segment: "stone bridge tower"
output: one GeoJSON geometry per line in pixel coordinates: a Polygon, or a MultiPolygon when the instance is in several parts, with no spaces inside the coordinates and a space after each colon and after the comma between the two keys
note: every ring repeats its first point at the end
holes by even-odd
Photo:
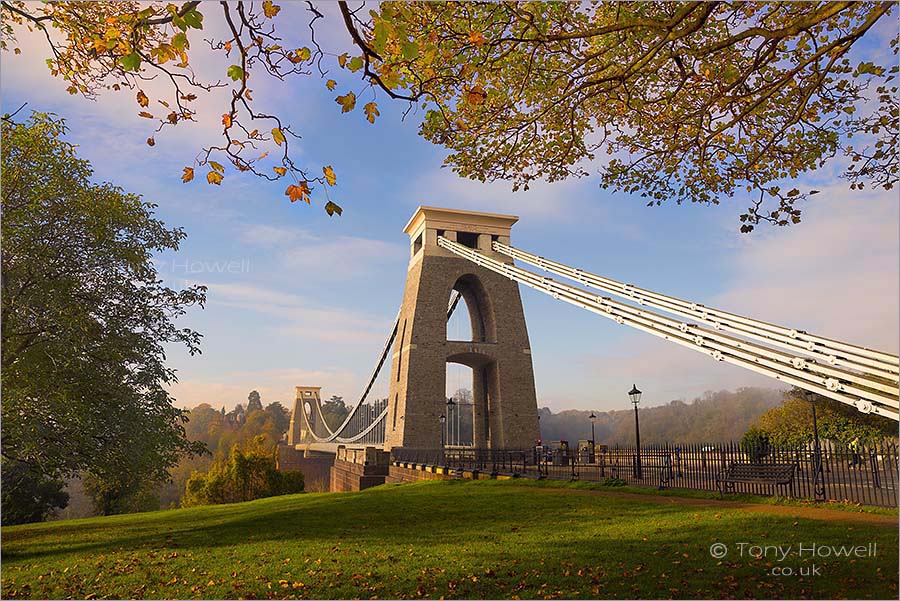
{"type": "Polygon", "coordinates": [[[318,414],[311,403],[321,403],[320,395],[321,387],[295,386],[295,399],[287,435],[287,445],[294,447],[315,441],[308,434],[306,424],[307,420],[312,428],[317,428],[318,414]],[[301,412],[306,412],[308,417],[305,421],[301,412]]]}
{"type": "Polygon", "coordinates": [[[411,242],[411,253],[397,336],[394,341],[385,440],[385,448],[438,448],[442,442],[440,416],[446,413],[446,363],[458,363],[473,368],[474,445],[479,448],[526,448],[534,446],[540,434],[530,346],[518,284],[439,247],[436,240],[440,235],[508,263],[513,260],[490,250],[492,239],[509,244],[511,227],[519,219],[514,216],[464,211],[422,206],[418,208],[404,229],[411,242]],[[448,302],[454,290],[459,291],[467,307],[471,321],[472,340],[447,340],[447,318],[448,302]]]}

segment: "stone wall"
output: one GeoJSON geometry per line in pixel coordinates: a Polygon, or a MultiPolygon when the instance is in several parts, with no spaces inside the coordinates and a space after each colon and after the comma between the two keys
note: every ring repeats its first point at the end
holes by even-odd
{"type": "Polygon", "coordinates": [[[334,455],[326,453],[307,455],[304,451],[285,445],[279,445],[276,462],[276,466],[279,471],[301,471],[304,475],[305,490],[309,492],[326,492],[330,490],[330,471],[335,459],[334,455]]]}

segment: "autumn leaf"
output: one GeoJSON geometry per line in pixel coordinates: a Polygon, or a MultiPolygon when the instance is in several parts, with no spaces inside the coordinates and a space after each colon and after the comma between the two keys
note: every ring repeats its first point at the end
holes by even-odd
{"type": "Polygon", "coordinates": [[[232,65],[227,69],[227,74],[233,81],[237,81],[243,79],[244,75],[244,70],[238,65],[232,65]]]}
{"type": "Polygon", "coordinates": [[[224,173],[224,168],[220,163],[213,161],[209,161],[209,165],[212,169],[221,173],[224,173]]]}
{"type": "Polygon", "coordinates": [[[141,107],[147,107],[149,103],[149,99],[146,95],[142,90],[138,90],[136,97],[137,101],[141,107]]]}
{"type": "Polygon", "coordinates": [[[478,86],[476,86],[467,91],[466,96],[466,102],[471,105],[475,106],[479,105],[485,101],[487,94],[483,89],[478,86]]]}
{"type": "Polygon", "coordinates": [[[149,137],[146,142],[148,145],[152,147],[155,146],[155,140],[153,137],[149,137]]]}
{"type": "Polygon", "coordinates": [[[325,85],[329,91],[333,91],[336,86],[336,81],[332,79],[328,79],[330,80],[327,80],[325,85]]]}
{"type": "Polygon", "coordinates": [[[273,128],[271,131],[273,139],[278,146],[281,146],[285,141],[285,137],[281,129],[277,128],[273,128]]]}
{"type": "Polygon", "coordinates": [[[355,108],[356,97],[353,92],[348,92],[347,94],[342,96],[338,96],[335,100],[342,108],[342,113],[349,112],[355,108]]]}
{"type": "Polygon", "coordinates": [[[286,168],[282,167],[278,167],[276,166],[272,169],[280,176],[284,176],[287,172],[286,168]]]}
{"type": "Polygon", "coordinates": [[[182,176],[182,180],[185,184],[189,182],[194,178],[194,169],[191,167],[185,167],[183,170],[184,172],[182,176]]]}
{"type": "Polygon", "coordinates": [[[327,183],[331,186],[334,186],[336,183],[336,176],[331,166],[327,166],[323,168],[323,172],[327,183]]]}
{"type": "Polygon", "coordinates": [[[222,180],[224,176],[220,173],[214,171],[210,171],[207,175],[207,181],[211,184],[220,185],[222,180]]]}
{"type": "Polygon", "coordinates": [[[232,124],[232,119],[230,115],[228,114],[223,114],[222,117],[222,121],[223,125],[227,128],[230,128],[232,124]]]}
{"type": "Polygon", "coordinates": [[[303,47],[295,50],[293,54],[288,56],[289,60],[293,63],[299,63],[311,59],[311,53],[310,49],[306,47],[303,47]]]}
{"type": "Polygon", "coordinates": [[[338,56],[338,61],[340,68],[344,68],[346,63],[349,56],[348,53],[343,53],[342,55],[338,56]]]}
{"type": "Polygon", "coordinates": [[[485,39],[481,31],[471,31],[468,37],[469,42],[476,45],[476,46],[480,46],[484,44],[485,39]]]}
{"type": "Polygon", "coordinates": [[[155,117],[150,113],[145,111],[141,111],[139,114],[140,117],[152,119],[155,117]]]}
{"type": "Polygon", "coordinates": [[[380,113],[375,102],[370,102],[364,105],[364,109],[367,119],[370,123],[374,123],[376,117],[380,115],[380,113]]]}
{"type": "Polygon", "coordinates": [[[297,185],[290,185],[286,188],[285,193],[290,199],[292,203],[299,200],[304,201],[308,204],[310,204],[310,200],[309,196],[311,191],[305,181],[297,185]]]}
{"type": "Polygon", "coordinates": [[[342,208],[338,205],[332,201],[328,201],[324,207],[329,216],[333,216],[335,213],[342,216],[342,208]]]}
{"type": "Polygon", "coordinates": [[[178,114],[174,111],[172,111],[168,116],[167,114],[167,119],[170,123],[175,124],[177,123],[178,118],[178,114]]]}
{"type": "Polygon", "coordinates": [[[264,13],[267,18],[272,18],[277,15],[281,8],[279,5],[275,5],[271,0],[265,0],[263,3],[263,9],[264,13]]]}
{"type": "Polygon", "coordinates": [[[364,63],[361,57],[353,57],[346,66],[351,72],[355,72],[364,67],[364,63]]]}

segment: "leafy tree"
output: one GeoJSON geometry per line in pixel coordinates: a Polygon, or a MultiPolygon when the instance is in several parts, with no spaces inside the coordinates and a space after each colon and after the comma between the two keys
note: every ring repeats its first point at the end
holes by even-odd
{"type": "MultiPolygon", "coordinates": [[[[829,439],[844,445],[857,436],[864,443],[897,436],[897,424],[890,419],[874,414],[862,414],[855,408],[815,394],[817,421],[820,438],[829,439]]],[[[780,445],[798,446],[810,443],[814,436],[811,405],[801,390],[793,389],[785,395],[783,403],[760,416],[754,426],[766,434],[773,443],[780,445]]]]}
{"type": "Polygon", "coordinates": [[[265,410],[271,417],[273,423],[280,435],[283,435],[288,429],[290,422],[291,412],[279,402],[275,401],[266,406],[265,410]]]}
{"type": "Polygon", "coordinates": [[[303,472],[281,472],[277,470],[273,451],[265,447],[264,437],[257,437],[247,449],[243,449],[237,444],[231,447],[227,460],[215,463],[208,473],[194,472],[186,484],[182,506],[189,506],[238,502],[278,495],[303,492],[303,472]]]}
{"type": "Polygon", "coordinates": [[[0,489],[2,513],[2,524],[9,525],[42,521],[55,511],[67,507],[69,496],[63,489],[65,485],[63,481],[49,477],[24,462],[2,458],[2,485],[0,489]]]}
{"type": "Polygon", "coordinates": [[[248,396],[247,413],[264,410],[263,409],[259,392],[253,389],[248,396]]]}
{"type": "MultiPolygon", "coordinates": [[[[749,205],[742,217],[744,232],[763,222],[786,225],[800,221],[799,201],[816,192],[782,188],[783,182],[844,156],[852,163],[845,173],[852,189],[870,184],[890,189],[898,180],[897,146],[900,121],[895,75],[898,67],[850,62],[850,52],[896,10],[891,2],[776,3],[772,2],[383,2],[373,11],[339,2],[342,21],[357,50],[337,55],[337,66],[359,76],[374,98],[363,105],[360,90],[341,89],[329,75],[333,53],[317,44],[314,31],[324,15],[308,1],[309,38],[297,43],[282,40],[278,33],[289,33],[292,40],[305,33],[279,16],[282,7],[270,0],[260,3],[221,3],[211,12],[198,2],[157,4],[57,2],[39,5],[3,0],[3,45],[10,46],[22,25],[45,34],[53,56],[47,61],[52,73],[66,80],[71,93],[93,97],[109,88],[133,92],[140,116],[154,121],[158,131],[195,119],[197,94],[222,85],[231,87],[228,104],[222,108],[223,139],[203,148],[181,177],[186,183],[202,167],[210,184],[221,184],[226,171],[223,163],[270,180],[292,179],[284,193],[292,200],[309,201],[316,184],[324,191],[329,215],[341,210],[327,195],[337,178],[331,166],[306,170],[293,162],[288,150],[296,132],[277,115],[257,106],[249,86],[261,73],[279,79],[319,75],[343,114],[362,106],[363,117],[371,123],[380,115],[374,92],[424,108],[420,134],[451,151],[447,161],[459,175],[480,180],[510,180],[515,190],[537,179],[557,180],[586,175],[585,163],[607,153],[612,158],[600,168],[601,185],[644,195],[652,206],[664,201],[714,203],[746,191],[749,205]],[[208,47],[231,63],[224,73],[195,74],[192,43],[213,13],[220,13],[222,34],[210,37],[208,47]],[[155,104],[142,88],[151,74],[162,74],[171,87],[155,104]],[[50,26],[65,34],[61,40],[48,33],[50,26]],[[871,110],[864,107],[868,96],[877,101],[871,110]]],[[[900,36],[889,43],[896,55],[900,36]]]]}
{"type": "Polygon", "coordinates": [[[343,397],[334,394],[331,398],[321,405],[322,414],[324,419],[332,429],[339,427],[344,420],[349,415],[350,409],[344,402],[343,397]]]}
{"type": "Polygon", "coordinates": [[[153,215],[154,206],[108,183],[92,184],[90,163],[77,157],[73,145],[63,140],[65,122],[37,112],[25,123],[2,122],[2,385],[3,459],[21,464],[52,481],[87,471],[97,474],[121,474],[148,481],[164,480],[179,456],[203,450],[184,439],[184,411],[175,408],[165,387],[176,380],[174,371],[165,365],[164,344],[184,344],[191,353],[198,352],[199,333],[174,326],[174,320],[190,307],[204,302],[205,288],[193,287],[179,291],[163,286],[151,259],[154,252],[177,249],[185,233],[179,229],[169,229],[153,215]]]}

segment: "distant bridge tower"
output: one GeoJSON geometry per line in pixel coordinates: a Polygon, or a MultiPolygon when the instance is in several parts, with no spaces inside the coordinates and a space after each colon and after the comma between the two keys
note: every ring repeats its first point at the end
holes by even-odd
{"type": "Polygon", "coordinates": [[[321,387],[295,386],[295,399],[288,431],[288,445],[293,446],[313,442],[307,431],[306,422],[300,412],[305,412],[310,426],[316,429],[320,414],[315,405],[321,403],[320,395],[321,387]]]}
{"type": "Polygon", "coordinates": [[[440,416],[446,413],[446,363],[460,363],[473,369],[474,445],[479,448],[525,448],[533,446],[540,435],[531,352],[518,284],[439,247],[437,241],[439,235],[511,264],[512,259],[491,250],[492,239],[509,245],[511,227],[519,219],[513,216],[420,206],[404,229],[411,242],[411,253],[397,336],[393,348],[389,401],[384,447],[435,448],[440,446],[441,430],[440,416]],[[461,293],[471,319],[472,341],[447,340],[447,306],[454,289],[461,293]]]}

